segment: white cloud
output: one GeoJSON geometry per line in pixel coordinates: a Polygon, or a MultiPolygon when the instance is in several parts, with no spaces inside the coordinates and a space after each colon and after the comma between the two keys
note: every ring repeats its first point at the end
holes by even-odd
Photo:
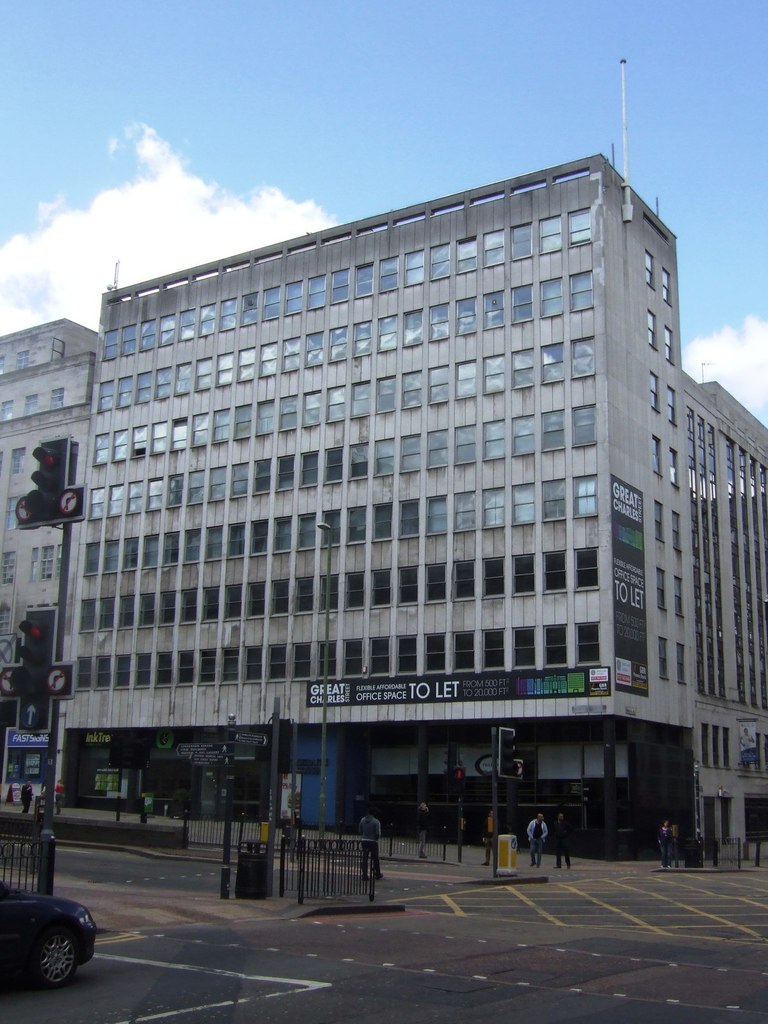
{"type": "Polygon", "coordinates": [[[747,316],[740,328],[727,326],[710,335],[693,339],[684,349],[683,358],[684,370],[697,381],[715,380],[719,383],[761,421],[768,424],[768,390],[765,385],[768,378],[768,322],[755,316],[747,316]]]}
{"type": "Polygon", "coordinates": [[[39,205],[36,230],[13,236],[0,245],[0,335],[64,317],[97,329],[102,293],[112,281],[116,262],[120,261],[120,285],[126,285],[320,229],[334,222],[332,217],[312,201],[295,202],[276,187],[262,186],[246,196],[235,195],[213,182],[207,182],[191,173],[168,143],[146,124],[129,128],[123,140],[109,139],[107,149],[112,156],[127,145],[134,150],[137,166],[135,177],[118,187],[99,192],[86,209],[71,209],[61,197],[39,205]]]}

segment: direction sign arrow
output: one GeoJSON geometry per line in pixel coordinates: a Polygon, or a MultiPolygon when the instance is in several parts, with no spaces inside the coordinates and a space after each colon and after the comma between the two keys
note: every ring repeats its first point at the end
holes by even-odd
{"type": "Polygon", "coordinates": [[[255,732],[237,732],[235,735],[236,742],[258,746],[267,746],[269,742],[269,737],[267,733],[255,732]]]}
{"type": "Polygon", "coordinates": [[[176,749],[178,756],[191,758],[196,757],[219,757],[224,758],[228,756],[232,756],[234,752],[232,744],[220,743],[193,742],[179,744],[176,749]]]}

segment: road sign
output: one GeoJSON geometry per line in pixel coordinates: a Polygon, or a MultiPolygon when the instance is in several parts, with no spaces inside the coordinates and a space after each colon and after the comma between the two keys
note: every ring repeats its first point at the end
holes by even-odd
{"type": "Polygon", "coordinates": [[[235,735],[236,742],[253,745],[259,747],[264,747],[268,745],[269,741],[269,734],[265,732],[237,732],[235,735]]]}
{"type": "Polygon", "coordinates": [[[232,744],[224,743],[213,743],[198,742],[194,743],[184,743],[177,746],[177,756],[186,757],[195,765],[226,765],[234,756],[234,749],[232,744]]]}

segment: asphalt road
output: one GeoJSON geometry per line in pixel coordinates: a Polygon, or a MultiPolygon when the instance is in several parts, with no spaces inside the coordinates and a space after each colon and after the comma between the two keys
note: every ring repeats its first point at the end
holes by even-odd
{"type": "Polygon", "coordinates": [[[368,914],[351,905],[332,915],[324,905],[300,908],[289,901],[218,900],[218,865],[68,851],[59,858],[57,891],[89,901],[102,927],[95,960],[84,968],[72,988],[56,994],[31,992],[15,983],[0,988],[0,1005],[8,1020],[63,1024],[115,1024],[179,1020],[185,1024],[262,1021],[319,1024],[365,1018],[367,1024],[472,1021],[519,1012],[541,1024],[560,1022],[648,1022],[662,1016],[666,1024],[713,1024],[724,1020],[763,1024],[768,1018],[768,874],[757,871],[728,874],[655,873],[650,865],[577,867],[538,885],[490,884],[479,865],[387,864],[376,906],[403,905],[404,911],[368,914]]]}

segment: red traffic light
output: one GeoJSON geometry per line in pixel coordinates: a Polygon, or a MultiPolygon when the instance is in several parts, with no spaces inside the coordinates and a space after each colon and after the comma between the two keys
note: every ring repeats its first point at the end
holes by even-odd
{"type": "Polygon", "coordinates": [[[457,765],[454,769],[454,779],[457,781],[463,781],[465,777],[465,768],[461,765],[457,765]]]}
{"type": "Polygon", "coordinates": [[[55,525],[84,519],[83,487],[74,487],[69,484],[71,458],[75,450],[68,438],[44,442],[34,449],[33,456],[39,466],[30,476],[37,489],[20,498],[15,507],[19,529],[30,529],[45,525],[55,525]]]}

